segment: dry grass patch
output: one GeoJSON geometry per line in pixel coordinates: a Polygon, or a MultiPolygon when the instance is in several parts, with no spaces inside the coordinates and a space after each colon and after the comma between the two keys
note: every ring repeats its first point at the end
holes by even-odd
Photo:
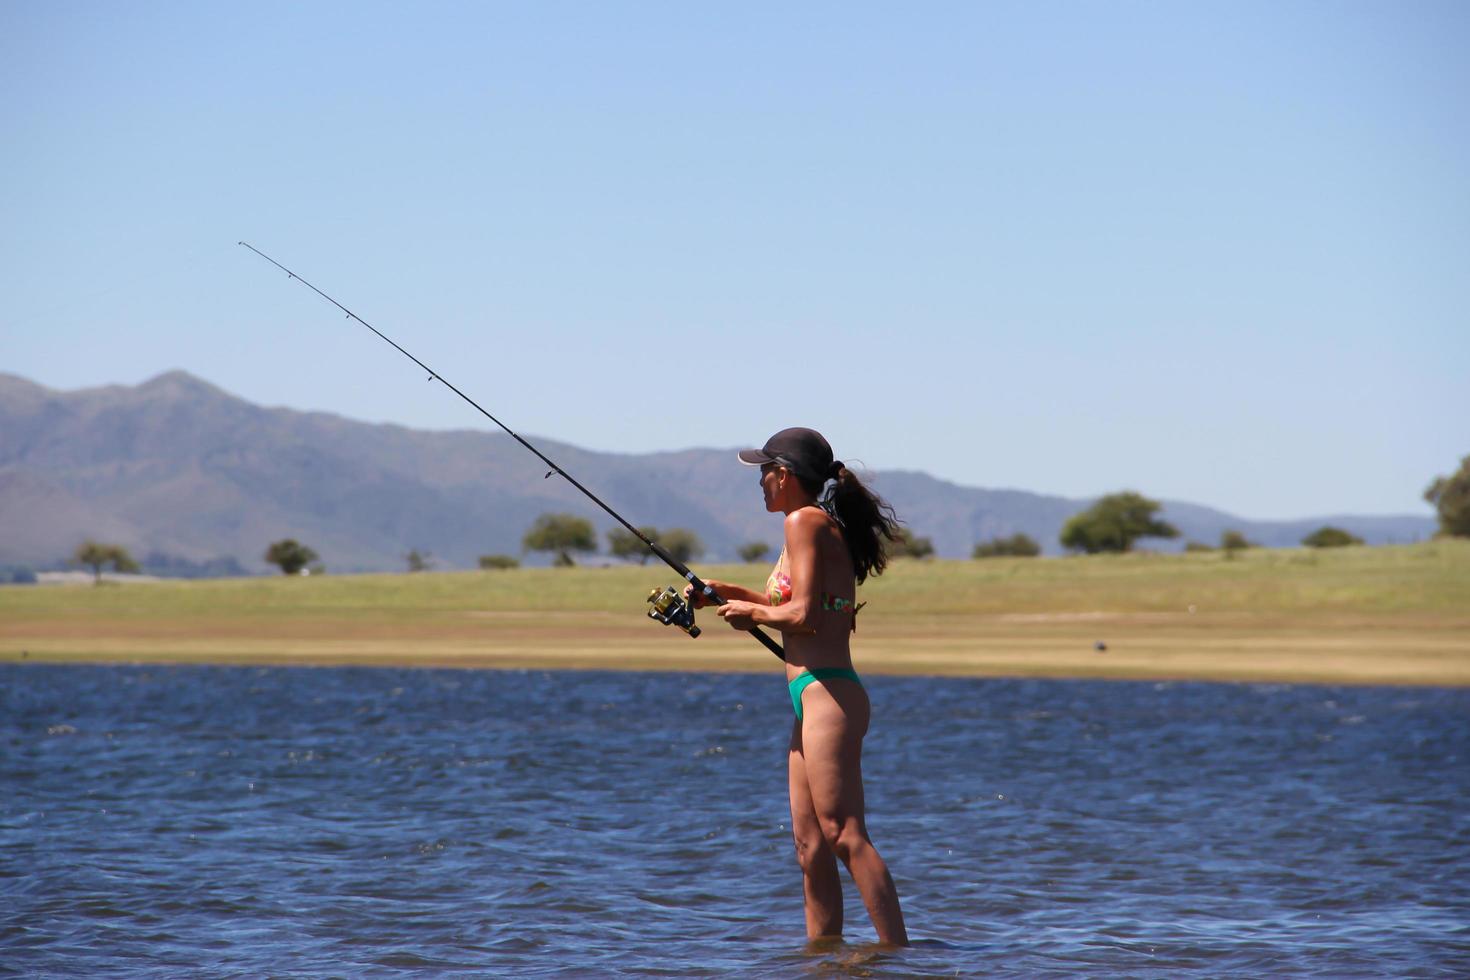
{"type": "MultiPolygon", "coordinates": [[[[1470,542],[1444,541],[1410,546],[1329,551],[1251,550],[1230,561],[1222,553],[969,561],[901,561],[860,591],[869,604],[860,616],[853,649],[860,670],[893,673],[1448,684],[1470,684],[1470,542]]],[[[0,659],[244,663],[380,664],[695,670],[771,670],[771,654],[704,613],[705,635],[695,641],[646,619],[644,598],[651,587],[673,581],[672,572],[646,567],[165,582],[143,586],[0,588],[0,659]]],[[[760,585],[766,568],[738,564],[704,569],[712,577],[760,585]]]]}

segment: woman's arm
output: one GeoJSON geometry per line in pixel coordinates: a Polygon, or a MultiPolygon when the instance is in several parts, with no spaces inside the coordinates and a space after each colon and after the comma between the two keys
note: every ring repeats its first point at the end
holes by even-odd
{"type": "Polygon", "coordinates": [[[828,520],[821,511],[810,508],[802,508],[787,515],[784,526],[786,553],[792,589],[791,599],[776,606],[769,605],[769,599],[761,596],[757,602],[720,607],[719,614],[738,628],[750,628],[738,621],[748,618],[751,625],[767,625],[787,633],[815,633],[811,614],[818,609],[818,536],[828,520]]]}
{"type": "MultiPolygon", "coordinates": [[[[709,585],[720,597],[728,601],[740,601],[758,604],[769,604],[768,596],[739,585],[706,578],[705,584],[709,585]]],[[[712,605],[699,593],[695,593],[691,584],[685,587],[684,594],[686,601],[691,602],[693,608],[699,609],[712,605]]]]}

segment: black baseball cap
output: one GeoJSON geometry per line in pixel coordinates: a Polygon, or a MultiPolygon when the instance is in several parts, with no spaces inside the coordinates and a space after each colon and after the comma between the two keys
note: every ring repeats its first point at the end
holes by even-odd
{"type": "Polygon", "coordinates": [[[773,463],[787,467],[800,477],[819,482],[832,478],[834,467],[833,451],[827,440],[817,430],[801,427],[783,429],[771,437],[761,449],[748,449],[738,452],[740,463],[757,466],[773,463]]]}

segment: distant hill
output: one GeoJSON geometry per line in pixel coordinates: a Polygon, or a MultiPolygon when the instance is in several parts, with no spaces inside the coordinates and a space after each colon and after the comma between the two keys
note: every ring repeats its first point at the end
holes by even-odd
{"type": "MultiPolygon", "coordinates": [[[[266,570],[261,556],[268,542],[290,535],[313,546],[332,571],[401,570],[408,550],[431,551],[439,567],[473,567],[481,553],[518,554],[521,536],[538,514],[553,510],[583,513],[604,533],[614,522],[561,479],[544,479],[545,467],[503,432],[430,432],[251,404],[180,370],[138,384],[58,392],[13,375],[0,374],[0,565],[53,566],[87,536],[125,545],[138,557],[155,554],[158,566],[229,569],[232,558],[251,571],[266,570]]],[[[760,539],[779,547],[780,522],[762,510],[753,472],[734,463],[732,447],[631,455],[593,452],[528,434],[532,442],[634,523],[695,529],[707,546],[706,560],[732,559],[741,543],[760,539]]],[[[941,557],[967,557],[978,540],[1024,531],[1054,554],[1061,524],[1091,501],[959,486],[917,472],[889,471],[869,475],[917,535],[930,537],[941,557]]],[[[1223,529],[1235,528],[1263,545],[1292,545],[1324,522],[1346,527],[1370,543],[1407,542],[1431,536],[1435,522],[1419,516],[1366,517],[1338,515],[1284,522],[1252,522],[1197,505],[1165,501],[1165,515],[1190,539],[1214,543],[1223,529]]]]}

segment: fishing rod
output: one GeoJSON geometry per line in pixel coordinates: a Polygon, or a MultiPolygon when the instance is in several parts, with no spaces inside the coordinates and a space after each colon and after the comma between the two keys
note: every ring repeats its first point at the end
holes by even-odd
{"type": "MultiPolygon", "coordinates": [[[[429,382],[437,380],[504,431],[551,468],[545,479],[557,473],[617,521],[688,582],[696,592],[715,605],[723,605],[726,601],[682,562],[624,518],[539,450],[426,364],[372,325],[311,283],[247,242],[239,243],[304,285],[335,306],[349,318],[358,322],[389,344],[429,374],[429,382]]],[[[694,623],[693,607],[671,586],[650,592],[648,617],[668,625],[678,626],[692,637],[698,637],[701,631],[694,623]]],[[[757,626],[748,631],[780,660],[786,660],[782,646],[757,626]]]]}

